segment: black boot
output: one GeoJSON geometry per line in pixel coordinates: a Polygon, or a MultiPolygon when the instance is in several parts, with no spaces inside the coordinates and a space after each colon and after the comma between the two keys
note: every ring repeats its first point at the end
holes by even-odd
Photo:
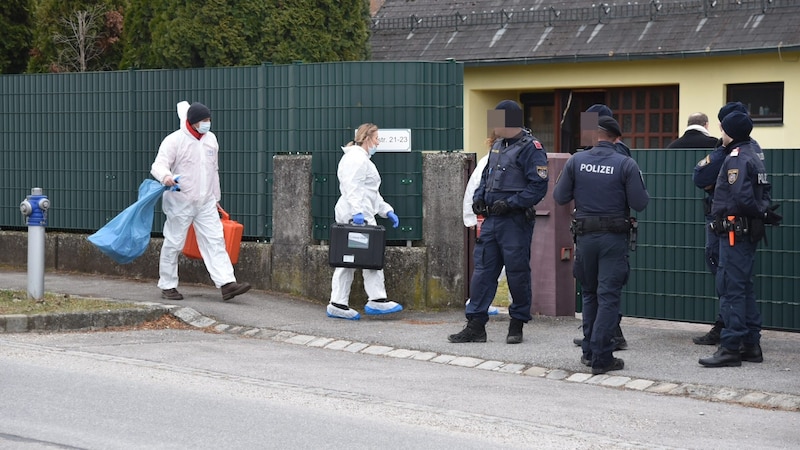
{"type": "Polygon", "coordinates": [[[707,367],[736,367],[741,366],[742,359],[739,350],[730,350],[722,346],[720,346],[713,356],[706,358],[701,358],[699,361],[700,364],[707,367]]]}
{"type": "Polygon", "coordinates": [[[510,320],[507,338],[506,340],[507,344],[517,344],[523,342],[523,334],[522,330],[524,323],[522,320],[511,318],[510,320]]]}
{"type": "Polygon", "coordinates": [[[740,353],[742,361],[745,361],[759,363],[763,362],[763,356],[760,344],[755,344],[749,345],[745,344],[742,348],[740,353]]]}
{"type": "Polygon", "coordinates": [[[694,337],[692,339],[695,344],[700,345],[718,345],[720,342],[720,334],[723,327],[724,329],[724,323],[717,321],[709,332],[702,336],[694,337]]]}
{"type": "Polygon", "coordinates": [[[460,333],[449,335],[448,340],[453,343],[480,342],[487,342],[487,337],[484,324],[479,322],[477,319],[471,318],[468,322],[464,329],[460,333]]]}
{"type": "Polygon", "coordinates": [[[628,348],[627,342],[622,332],[620,325],[618,324],[614,331],[614,335],[612,339],[612,343],[614,344],[614,350],[624,350],[628,348]]]}

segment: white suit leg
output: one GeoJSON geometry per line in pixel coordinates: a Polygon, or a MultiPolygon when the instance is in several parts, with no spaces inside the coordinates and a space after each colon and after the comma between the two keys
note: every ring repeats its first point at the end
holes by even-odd
{"type": "Polygon", "coordinates": [[[216,287],[219,288],[228,283],[236,281],[234,270],[227,252],[224,237],[224,232],[216,205],[216,201],[211,201],[200,207],[193,223],[199,249],[208,272],[216,287]]]}
{"type": "Polygon", "coordinates": [[[179,285],[178,268],[178,263],[179,257],[184,245],[188,228],[192,221],[192,212],[191,208],[175,208],[179,211],[172,211],[167,201],[164,201],[164,208],[167,215],[167,219],[164,225],[163,232],[164,238],[160,254],[159,267],[159,276],[158,287],[163,290],[175,288],[179,285]]]}
{"type": "Polygon", "coordinates": [[[362,273],[364,280],[364,286],[369,300],[374,300],[387,299],[386,295],[384,274],[383,270],[362,269],[362,273]]]}
{"type": "Polygon", "coordinates": [[[335,303],[349,306],[349,297],[354,276],[355,269],[350,268],[336,267],[333,274],[331,282],[331,292],[330,303],[335,303]]]}

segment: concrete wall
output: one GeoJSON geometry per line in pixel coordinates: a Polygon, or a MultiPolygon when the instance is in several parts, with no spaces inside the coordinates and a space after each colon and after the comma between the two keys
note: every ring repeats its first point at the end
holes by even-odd
{"type": "MultiPolygon", "coordinates": [[[[424,154],[423,170],[424,240],[409,247],[387,247],[385,276],[388,297],[399,302],[409,309],[432,310],[463,307],[466,278],[464,247],[464,228],[461,219],[461,201],[466,181],[464,177],[467,156],[461,153],[424,154]]],[[[311,196],[311,155],[281,155],[274,158],[273,206],[274,234],[272,243],[243,242],[235,271],[238,280],[250,282],[257,289],[277,291],[305,297],[324,304],[328,301],[333,270],[328,264],[328,247],[312,239],[311,196]]],[[[81,234],[46,232],[46,270],[72,271],[153,280],[153,298],[159,298],[160,294],[156,285],[161,238],[153,238],[146,252],[130,264],[120,265],[101,253],[81,234]]],[[[25,268],[27,261],[27,233],[0,231],[0,264],[25,268]]],[[[179,267],[180,282],[212,284],[202,261],[181,257],[179,267]]],[[[367,301],[362,279],[358,270],[351,296],[351,304],[359,309],[367,301]]]]}

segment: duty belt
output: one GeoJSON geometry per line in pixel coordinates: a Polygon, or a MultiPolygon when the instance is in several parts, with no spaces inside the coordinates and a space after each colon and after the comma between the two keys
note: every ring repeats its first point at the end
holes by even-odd
{"type": "Polygon", "coordinates": [[[622,217],[585,217],[587,218],[575,219],[573,222],[573,233],[576,235],[581,235],[589,233],[596,233],[600,232],[613,233],[627,233],[631,230],[632,226],[630,219],[622,217]]]}

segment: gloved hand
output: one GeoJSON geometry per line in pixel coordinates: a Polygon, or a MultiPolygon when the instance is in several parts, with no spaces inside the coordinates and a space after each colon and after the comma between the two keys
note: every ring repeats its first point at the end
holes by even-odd
{"type": "Polygon", "coordinates": [[[495,215],[500,216],[506,214],[510,209],[510,207],[506,201],[502,200],[498,200],[493,203],[489,211],[491,215],[495,215]]]}
{"type": "Polygon", "coordinates": [[[399,225],[399,220],[398,216],[392,211],[387,212],[387,217],[391,220],[393,227],[393,228],[397,228],[399,225]]]}
{"type": "Polygon", "coordinates": [[[479,199],[473,203],[472,208],[473,212],[477,215],[481,215],[486,216],[487,214],[487,206],[484,200],[483,199],[479,199]]]}
{"type": "Polygon", "coordinates": [[[781,204],[775,204],[768,207],[764,214],[763,223],[775,226],[779,226],[782,220],[782,215],[776,214],[775,210],[779,208],[781,204]]]}
{"type": "Polygon", "coordinates": [[[364,215],[360,212],[353,215],[352,222],[356,225],[363,225],[364,223],[364,215]]]}

